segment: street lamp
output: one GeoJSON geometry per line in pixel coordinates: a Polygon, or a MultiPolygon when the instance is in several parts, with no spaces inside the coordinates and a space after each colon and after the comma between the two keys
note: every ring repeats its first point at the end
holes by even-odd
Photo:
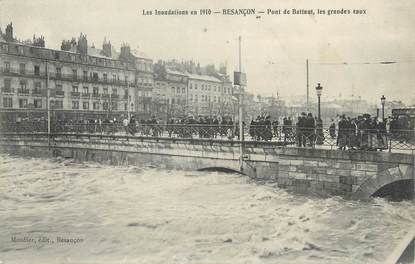
{"type": "Polygon", "coordinates": [[[316,124],[316,132],[317,136],[316,140],[316,144],[320,144],[319,145],[323,144],[324,138],[323,130],[323,126],[321,116],[320,98],[322,94],[323,87],[322,87],[319,82],[316,88],[316,91],[318,99],[318,118],[316,124]]]}
{"type": "Polygon", "coordinates": [[[320,96],[321,98],[323,88],[320,84],[319,82],[316,88],[315,87],[318,99],[318,119],[321,119],[320,101],[320,96]]]}
{"type": "Polygon", "coordinates": [[[384,117],[384,110],[386,99],[384,95],[381,95],[383,96],[379,99],[381,99],[382,109],[382,122],[383,122],[385,118],[384,117]]]}

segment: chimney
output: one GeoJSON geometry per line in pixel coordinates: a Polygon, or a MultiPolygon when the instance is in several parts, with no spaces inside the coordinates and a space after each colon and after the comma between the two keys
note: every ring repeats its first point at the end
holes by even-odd
{"type": "Polygon", "coordinates": [[[6,29],[6,33],[5,37],[6,41],[10,41],[8,42],[14,41],[13,32],[13,28],[12,23],[11,23],[7,25],[6,29]]]}
{"type": "Polygon", "coordinates": [[[103,43],[102,50],[103,55],[107,57],[111,57],[112,55],[112,51],[111,53],[112,47],[110,41],[107,42],[105,38],[103,43]]]}
{"type": "Polygon", "coordinates": [[[129,61],[131,58],[131,50],[129,45],[127,44],[123,44],[121,47],[120,59],[122,60],[129,61]]]}
{"type": "Polygon", "coordinates": [[[88,50],[87,36],[86,35],[81,33],[79,38],[78,40],[78,44],[77,49],[78,53],[86,55],[88,50]]]}

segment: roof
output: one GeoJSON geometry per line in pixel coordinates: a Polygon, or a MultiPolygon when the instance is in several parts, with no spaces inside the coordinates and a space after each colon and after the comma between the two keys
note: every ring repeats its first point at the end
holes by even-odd
{"type": "Polygon", "coordinates": [[[190,79],[202,80],[204,81],[217,82],[221,83],[221,80],[218,79],[212,76],[204,75],[203,75],[188,73],[189,72],[185,73],[190,79]]]}
{"type": "Polygon", "coordinates": [[[187,76],[188,75],[184,73],[179,71],[168,69],[166,69],[166,72],[169,74],[179,75],[183,76],[187,76]]]}
{"type": "Polygon", "coordinates": [[[117,60],[119,57],[119,52],[118,54],[112,46],[111,51],[111,57],[108,57],[102,54],[102,50],[94,47],[88,47],[88,55],[91,56],[98,57],[102,58],[111,59],[117,60]]]}
{"type": "Polygon", "coordinates": [[[134,49],[132,49],[131,52],[135,57],[144,59],[151,60],[151,59],[148,55],[141,51],[134,49]]]}

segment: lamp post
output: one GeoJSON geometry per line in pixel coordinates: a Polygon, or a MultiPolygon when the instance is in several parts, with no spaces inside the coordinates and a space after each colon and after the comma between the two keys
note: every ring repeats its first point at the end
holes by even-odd
{"type": "Polygon", "coordinates": [[[383,96],[379,99],[381,99],[382,109],[382,122],[383,122],[385,118],[384,115],[384,110],[386,99],[384,95],[381,95],[383,96]]]}
{"type": "Polygon", "coordinates": [[[316,88],[315,87],[318,99],[318,118],[320,121],[321,117],[320,102],[320,98],[322,94],[323,87],[320,84],[319,82],[316,88]]]}
{"type": "Polygon", "coordinates": [[[320,144],[319,145],[323,144],[324,138],[323,129],[323,125],[321,117],[321,113],[320,98],[322,94],[323,87],[322,87],[319,82],[318,85],[316,87],[316,91],[318,99],[318,118],[316,124],[316,133],[317,137],[316,140],[316,144],[320,144]]]}

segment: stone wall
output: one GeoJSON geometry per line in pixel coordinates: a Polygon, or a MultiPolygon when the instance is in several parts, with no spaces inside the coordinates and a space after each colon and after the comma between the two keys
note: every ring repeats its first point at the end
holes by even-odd
{"type": "MultiPolygon", "coordinates": [[[[276,182],[279,187],[300,193],[322,195],[335,195],[364,199],[368,197],[385,184],[403,179],[412,179],[413,167],[413,156],[406,154],[328,150],[297,148],[283,148],[266,146],[248,145],[244,149],[245,155],[242,172],[250,177],[259,181],[265,181],[276,182]]],[[[159,141],[151,140],[117,140],[93,138],[62,138],[52,141],[50,146],[45,138],[25,137],[0,138],[0,146],[3,151],[14,154],[45,157],[60,156],[81,161],[92,161],[109,164],[124,165],[149,166],[166,169],[198,170],[212,168],[225,168],[236,172],[240,171],[239,158],[239,145],[234,143],[229,143],[198,142],[200,143],[178,141],[174,143],[170,140],[159,141]]]]}

